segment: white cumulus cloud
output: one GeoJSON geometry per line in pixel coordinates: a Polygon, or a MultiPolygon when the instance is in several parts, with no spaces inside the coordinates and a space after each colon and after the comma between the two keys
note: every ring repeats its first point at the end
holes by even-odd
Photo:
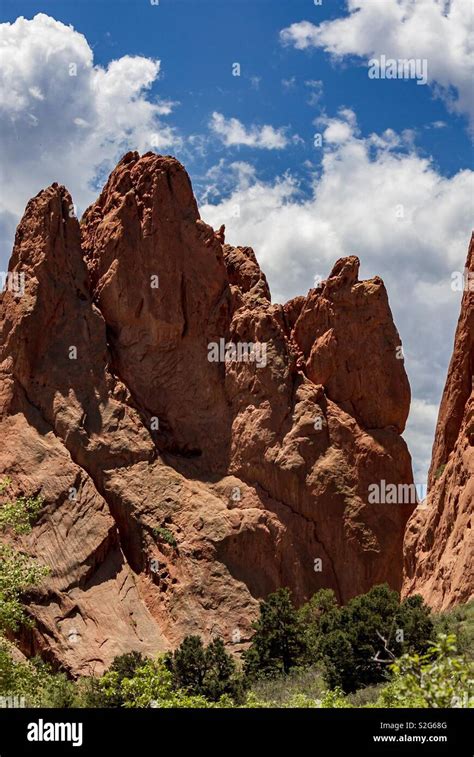
{"type": "Polygon", "coordinates": [[[222,113],[214,112],[211,117],[210,126],[211,130],[221,139],[226,146],[231,146],[242,145],[255,148],[267,149],[271,150],[284,148],[288,142],[283,128],[277,129],[270,125],[258,126],[254,125],[247,127],[240,121],[236,118],[226,118],[222,113]]]}
{"type": "Polygon", "coordinates": [[[473,13],[471,0],[379,0],[347,0],[348,15],[316,25],[308,21],[296,22],[281,31],[280,36],[283,43],[292,45],[301,50],[313,47],[321,48],[337,58],[352,55],[368,58],[384,56],[396,59],[420,59],[428,61],[428,81],[444,99],[450,110],[467,115],[474,127],[474,99],[472,86],[474,71],[474,40],[472,30],[473,13]]]}
{"type": "Polygon", "coordinates": [[[30,20],[20,17],[13,23],[0,23],[0,136],[2,143],[1,182],[9,190],[2,192],[0,202],[0,268],[4,269],[10,253],[14,229],[29,198],[54,181],[65,184],[71,192],[80,211],[97,195],[97,187],[93,185],[97,177],[103,178],[126,150],[132,148],[142,151],[167,148],[178,141],[173,129],[163,123],[161,117],[170,112],[173,103],[149,100],[149,89],[159,76],[160,61],[138,56],[127,56],[111,61],[106,68],[94,65],[92,50],[85,37],[72,28],[44,14],[39,14],[30,20]]]}
{"type": "MultiPolygon", "coordinates": [[[[327,119],[323,135],[323,157],[321,171],[315,176],[312,197],[303,196],[295,176],[287,174],[270,183],[263,182],[249,170],[233,170],[238,183],[225,199],[209,201],[201,207],[202,216],[216,227],[226,223],[226,239],[230,244],[252,245],[268,278],[275,300],[281,302],[312,287],[315,275],[325,278],[338,257],[356,253],[361,259],[361,277],[382,276],[387,287],[392,311],[404,345],[405,361],[414,397],[411,419],[406,434],[414,458],[417,481],[422,484],[428,465],[437,410],[452,350],[454,331],[460,304],[459,294],[451,290],[451,272],[463,269],[471,230],[474,173],[466,169],[449,178],[443,177],[429,159],[419,156],[411,144],[410,136],[388,130],[381,135],[360,136],[353,111],[342,109],[337,118],[327,119]]],[[[221,164],[213,175],[214,184],[219,184],[216,173],[229,174],[228,168],[221,164]]]]}

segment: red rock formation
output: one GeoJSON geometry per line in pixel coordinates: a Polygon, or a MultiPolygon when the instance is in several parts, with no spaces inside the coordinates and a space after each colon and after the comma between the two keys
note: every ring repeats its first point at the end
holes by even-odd
{"type": "Polygon", "coordinates": [[[405,542],[405,571],[404,594],[420,593],[432,607],[439,610],[470,600],[474,593],[474,540],[473,535],[474,493],[474,235],[471,242],[466,265],[466,289],[463,295],[460,316],[455,337],[454,350],[440,408],[429,475],[429,490],[427,498],[414,513],[408,524],[405,542]]]}
{"type": "Polygon", "coordinates": [[[139,648],[147,653],[177,644],[187,633],[219,634],[237,650],[248,637],[260,598],[282,585],[290,586],[298,603],[322,587],[333,587],[342,602],[383,580],[400,589],[403,531],[414,505],[370,504],[367,491],[373,483],[412,484],[411,459],[401,436],[409,408],[409,389],[385,290],[380,279],[358,282],[358,260],[354,256],[337,262],[326,283],[283,306],[271,304],[269,287],[251,248],[225,246],[223,227],[216,233],[200,219],[187,173],[174,158],[129,152],[114,170],[97,202],[86,211],[80,226],[70,212],[71,199],[64,188],[54,185],[30,201],[18,230],[10,270],[25,273],[26,287],[22,298],[8,291],[0,296],[0,427],[3,443],[0,473],[14,479],[10,495],[42,493],[46,504],[31,535],[23,538],[23,547],[52,568],[51,576],[31,596],[30,608],[37,628],[22,640],[23,649],[40,652],[75,672],[100,671],[120,652],[139,648]],[[226,349],[227,360],[209,359],[226,349]]]}

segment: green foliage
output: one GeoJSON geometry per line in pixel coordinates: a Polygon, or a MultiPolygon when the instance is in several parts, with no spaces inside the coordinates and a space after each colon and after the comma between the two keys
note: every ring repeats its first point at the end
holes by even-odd
{"type": "Polygon", "coordinates": [[[177,541],[171,531],[164,527],[161,526],[153,528],[153,532],[156,537],[161,539],[167,543],[174,548],[178,547],[177,546],[177,541]]]}
{"type": "Polygon", "coordinates": [[[192,635],[186,637],[178,648],[169,659],[169,665],[177,686],[189,689],[197,693],[202,693],[206,671],[206,657],[204,645],[200,637],[196,635],[192,635]]]}
{"type": "MultiPolygon", "coordinates": [[[[26,555],[15,550],[5,544],[0,544],[0,633],[15,631],[22,625],[30,622],[21,601],[22,594],[26,589],[35,585],[48,573],[48,569],[37,565],[33,560],[26,555]]],[[[24,534],[29,533],[43,503],[41,498],[20,497],[13,502],[7,502],[0,505],[0,531],[11,528],[18,534],[24,534]]],[[[8,477],[0,481],[0,493],[4,492],[12,482],[8,477]]]]}
{"type": "MultiPolygon", "coordinates": [[[[425,654],[404,654],[390,666],[388,682],[383,685],[373,686],[359,690],[357,694],[346,696],[340,686],[324,692],[319,697],[310,697],[303,693],[293,694],[282,706],[332,708],[365,707],[412,708],[433,708],[474,707],[474,664],[458,654],[455,636],[440,634],[436,643],[429,647],[425,654]]],[[[270,699],[263,697],[252,690],[247,696],[245,707],[259,708],[274,707],[276,703],[270,699]]]]}
{"type": "Polygon", "coordinates": [[[325,619],[324,623],[326,630],[331,630],[335,627],[335,623],[339,609],[334,591],[330,589],[321,589],[313,595],[311,599],[301,607],[298,613],[303,629],[305,653],[305,660],[309,665],[319,658],[321,634],[321,626],[323,615],[325,619]],[[331,621],[332,617],[334,620],[334,626],[331,621]]]}
{"type": "Polygon", "coordinates": [[[10,526],[17,534],[25,534],[29,533],[43,505],[43,501],[41,497],[24,497],[22,496],[11,502],[7,502],[0,505],[0,529],[3,530],[10,526]]]}
{"type": "Polygon", "coordinates": [[[327,687],[323,681],[321,666],[309,666],[311,667],[294,668],[286,675],[270,678],[258,678],[252,684],[251,691],[257,700],[268,702],[274,707],[285,707],[299,696],[303,696],[308,700],[314,701],[320,699],[327,687]]]}
{"type": "Polygon", "coordinates": [[[455,635],[439,634],[437,641],[424,655],[414,654],[405,654],[391,666],[394,678],[382,691],[378,706],[387,707],[426,707],[435,708],[474,707],[474,664],[458,654],[455,635]]]}
{"type": "Polygon", "coordinates": [[[117,673],[120,681],[121,679],[134,677],[133,676],[139,668],[146,664],[147,660],[139,651],[133,651],[132,652],[123,654],[115,657],[109,669],[110,672],[117,673]]]}
{"type": "Polygon", "coordinates": [[[243,694],[243,684],[241,678],[237,673],[235,660],[226,652],[224,643],[221,638],[216,638],[208,645],[205,653],[206,661],[206,672],[204,680],[204,686],[202,694],[212,701],[218,701],[226,694],[236,701],[240,701],[243,694]]]}
{"type": "Polygon", "coordinates": [[[150,660],[137,670],[133,678],[123,680],[122,687],[124,707],[129,708],[151,707],[164,708],[201,708],[215,706],[209,703],[205,697],[200,695],[193,695],[176,688],[172,673],[168,668],[163,657],[156,660],[150,660]]]}
{"type": "Polygon", "coordinates": [[[443,633],[449,635],[455,635],[457,639],[457,644],[459,653],[466,656],[469,660],[474,660],[474,600],[464,605],[460,605],[446,612],[436,615],[434,618],[435,629],[436,633],[443,633]]]}
{"type": "Polygon", "coordinates": [[[436,469],[435,474],[435,480],[439,479],[443,473],[446,467],[446,464],[442,464],[436,469]]]}
{"type": "Polygon", "coordinates": [[[429,611],[420,597],[411,597],[400,604],[397,593],[389,589],[387,585],[374,586],[367,594],[355,597],[342,608],[337,605],[333,591],[323,590],[314,595],[311,601],[300,609],[299,616],[304,628],[306,663],[323,662],[325,680],[331,689],[338,687],[349,693],[360,688],[386,680],[389,664],[403,652],[426,651],[433,634],[433,623],[429,611]]]}
{"type": "Polygon", "coordinates": [[[38,658],[25,662],[14,662],[7,644],[4,640],[0,645],[0,695],[24,698],[25,707],[40,707],[65,708],[77,706],[76,691],[74,683],[68,679],[65,673],[53,671],[51,667],[38,658]]]}
{"type": "Polygon", "coordinates": [[[23,592],[28,588],[38,584],[48,572],[47,567],[39,566],[28,556],[13,549],[8,545],[0,544],[0,633],[11,631],[17,631],[21,625],[30,623],[29,619],[21,600],[23,592]]]}
{"type": "Polygon", "coordinates": [[[349,708],[352,706],[349,701],[345,696],[344,693],[340,687],[336,687],[335,689],[327,691],[322,699],[320,704],[321,708],[349,708]]]}
{"type": "Polygon", "coordinates": [[[115,658],[107,673],[97,679],[87,679],[79,683],[83,705],[87,707],[123,707],[127,708],[146,707],[232,707],[245,699],[240,677],[237,672],[235,662],[226,652],[222,640],[216,639],[205,648],[199,637],[186,637],[176,652],[165,654],[154,660],[145,658],[137,651],[115,658]]]}
{"type": "MultiPolygon", "coordinates": [[[[224,694],[214,701],[205,696],[177,686],[170,664],[170,655],[162,655],[155,660],[144,659],[138,652],[116,658],[110,669],[99,679],[86,678],[71,682],[63,672],[53,672],[50,666],[35,658],[27,662],[14,662],[7,641],[0,643],[0,696],[24,697],[26,707],[114,707],[139,708],[143,707],[174,708],[244,707],[249,708],[289,707],[295,708],[402,707],[474,707],[474,676],[473,663],[458,655],[454,636],[439,635],[437,642],[423,655],[416,653],[403,655],[390,668],[390,680],[383,685],[360,690],[356,695],[345,696],[341,688],[311,692],[296,689],[290,690],[289,696],[278,701],[262,692],[252,690],[238,704],[229,694],[224,694]]],[[[303,671],[294,671],[281,680],[296,681],[303,671]]]]}
{"type": "Polygon", "coordinates": [[[381,692],[384,687],[384,684],[380,683],[361,688],[347,696],[347,699],[353,707],[359,708],[366,707],[374,707],[380,696],[381,692]]]}
{"type": "Polygon", "coordinates": [[[261,699],[254,691],[250,691],[247,695],[244,702],[241,706],[244,708],[259,709],[272,707],[274,703],[261,699]]]}
{"type": "MultiPolygon", "coordinates": [[[[34,497],[29,497],[21,496],[12,501],[8,501],[0,504],[0,530],[4,530],[11,527],[16,534],[25,534],[29,533],[43,506],[43,500],[40,496],[34,497]]],[[[4,493],[12,483],[10,477],[0,480],[0,494],[4,493]]]]}
{"type": "Polygon", "coordinates": [[[283,588],[268,596],[267,600],[260,604],[260,616],[253,626],[255,631],[250,648],[244,653],[245,669],[246,676],[250,679],[265,677],[269,678],[288,673],[292,669],[301,664],[304,655],[305,647],[303,626],[297,612],[292,603],[290,592],[287,588],[283,588]]]}
{"type": "Polygon", "coordinates": [[[12,481],[10,477],[5,477],[4,479],[0,479],[0,494],[1,494],[9,487],[12,482],[12,481]]]}
{"type": "Polygon", "coordinates": [[[217,702],[224,696],[230,696],[236,703],[243,700],[243,678],[238,674],[235,661],[226,651],[222,639],[216,638],[205,648],[199,636],[187,636],[173,654],[166,657],[165,662],[172,675],[175,686],[188,692],[193,695],[203,696],[212,701],[217,702]]]}
{"type": "Polygon", "coordinates": [[[134,651],[115,657],[108,671],[100,678],[90,678],[82,682],[81,693],[85,706],[96,708],[116,708],[124,706],[125,702],[123,691],[123,683],[125,679],[132,679],[140,668],[146,665],[148,661],[140,652],[134,651]]]}

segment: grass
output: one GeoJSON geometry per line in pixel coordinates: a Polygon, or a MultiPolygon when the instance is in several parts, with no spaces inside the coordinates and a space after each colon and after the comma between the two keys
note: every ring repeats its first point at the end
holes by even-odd
{"type": "MultiPolygon", "coordinates": [[[[261,702],[265,702],[275,707],[283,707],[288,706],[297,699],[306,697],[312,700],[321,700],[328,688],[323,679],[321,667],[316,665],[309,668],[301,669],[296,669],[288,675],[272,679],[259,680],[252,684],[251,693],[261,702]]],[[[469,659],[474,660],[474,600],[464,605],[460,605],[448,611],[433,616],[435,627],[435,633],[454,633],[458,639],[458,651],[469,659]]],[[[375,706],[386,683],[382,682],[362,688],[346,696],[347,704],[357,708],[369,706],[375,706]]]]}
{"type": "Polygon", "coordinates": [[[156,537],[164,541],[174,548],[177,547],[177,542],[172,532],[168,529],[164,527],[161,526],[153,528],[153,532],[156,537]]]}
{"type": "Polygon", "coordinates": [[[279,707],[285,706],[295,695],[303,695],[313,699],[320,699],[327,687],[323,680],[321,670],[316,666],[304,669],[296,669],[287,675],[272,679],[265,679],[255,682],[252,686],[251,691],[260,701],[271,702],[274,706],[279,707]]]}
{"type": "Polygon", "coordinates": [[[458,648],[460,653],[466,655],[470,660],[474,660],[474,600],[466,604],[457,606],[451,610],[438,614],[434,616],[435,628],[436,632],[449,633],[454,633],[458,639],[458,648]]]}
{"type": "Polygon", "coordinates": [[[439,479],[443,473],[446,467],[446,464],[443,464],[439,466],[435,472],[435,480],[439,479]]]}

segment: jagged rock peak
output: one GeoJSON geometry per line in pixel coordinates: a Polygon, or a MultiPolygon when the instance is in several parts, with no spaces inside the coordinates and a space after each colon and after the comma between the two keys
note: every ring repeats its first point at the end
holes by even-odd
{"type": "Polygon", "coordinates": [[[412,483],[411,459],[401,435],[409,408],[409,389],[386,291],[380,278],[359,282],[357,257],[340,259],[322,286],[284,305],[271,304],[269,287],[252,248],[226,245],[222,227],[216,232],[200,218],[188,174],[175,158],[128,152],[113,171],[97,201],[87,209],[79,226],[66,190],[53,185],[30,202],[19,228],[10,266],[27,269],[24,295],[7,291],[0,296],[0,400],[1,468],[13,481],[11,495],[42,492],[46,506],[23,548],[52,566],[52,572],[29,606],[38,626],[20,640],[25,651],[40,653],[74,672],[104,669],[118,653],[139,648],[147,653],[174,646],[188,633],[200,633],[206,640],[219,633],[231,649],[240,649],[249,637],[260,599],[281,586],[289,586],[300,603],[320,588],[332,587],[342,602],[384,580],[398,590],[402,582],[402,536],[414,503],[386,504],[369,501],[369,487],[385,481],[395,485],[412,483]],[[74,628],[84,643],[70,644],[69,635],[74,628]]]}

